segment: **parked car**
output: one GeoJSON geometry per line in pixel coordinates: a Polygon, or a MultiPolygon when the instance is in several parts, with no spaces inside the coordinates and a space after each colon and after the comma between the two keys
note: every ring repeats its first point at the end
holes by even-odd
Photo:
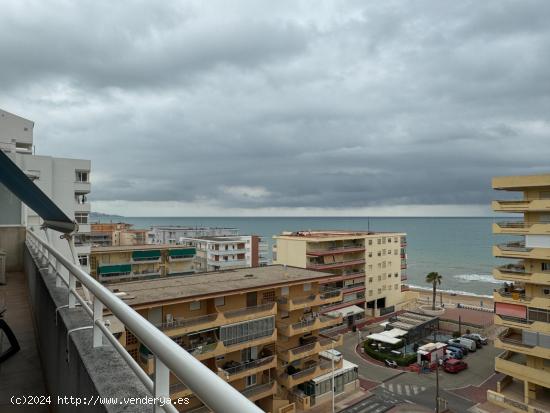
{"type": "Polygon", "coordinates": [[[446,372],[453,373],[457,373],[467,368],[468,366],[466,362],[460,360],[454,359],[449,359],[443,364],[443,368],[446,372]]]}
{"type": "Polygon", "coordinates": [[[480,340],[483,345],[487,345],[488,343],[488,338],[481,335],[477,333],[473,333],[469,335],[475,337],[476,337],[480,340]]]}
{"type": "Polygon", "coordinates": [[[466,348],[468,351],[475,352],[477,348],[475,341],[465,338],[460,337],[460,338],[453,339],[449,340],[448,344],[451,344],[462,348],[466,348]]]}
{"type": "Polygon", "coordinates": [[[457,349],[456,350],[447,348],[445,352],[445,357],[446,355],[447,359],[461,359],[464,357],[462,352],[457,349]]]}
{"type": "Polygon", "coordinates": [[[396,362],[392,360],[387,359],[386,358],[385,363],[388,367],[394,368],[397,368],[398,366],[396,362]]]}
{"type": "Polygon", "coordinates": [[[481,339],[476,336],[475,336],[472,334],[464,334],[466,335],[462,335],[462,338],[470,339],[476,343],[476,348],[482,348],[483,345],[482,344],[481,339]]]}
{"type": "Polygon", "coordinates": [[[457,352],[465,356],[468,354],[468,350],[465,348],[453,344],[449,344],[447,348],[447,350],[449,350],[457,352]]]}

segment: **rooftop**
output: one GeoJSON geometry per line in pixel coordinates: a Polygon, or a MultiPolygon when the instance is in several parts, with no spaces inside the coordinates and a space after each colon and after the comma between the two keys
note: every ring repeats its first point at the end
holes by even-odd
{"type": "Polygon", "coordinates": [[[182,237],[183,240],[201,240],[205,241],[222,242],[244,242],[243,237],[247,237],[249,235],[240,235],[238,236],[231,235],[227,236],[208,236],[186,237],[182,237]]]}
{"type": "Polygon", "coordinates": [[[279,265],[272,265],[263,267],[235,269],[230,270],[200,273],[195,275],[179,276],[119,283],[108,288],[114,292],[128,304],[133,306],[146,303],[170,301],[189,301],[196,300],[205,296],[213,296],[226,295],[232,293],[242,293],[249,290],[279,285],[287,286],[291,284],[330,278],[331,274],[294,267],[279,265]]]}
{"type": "Polygon", "coordinates": [[[273,237],[275,238],[287,239],[306,238],[314,240],[334,240],[351,239],[371,237],[383,235],[406,235],[405,233],[399,232],[384,232],[362,231],[331,230],[309,230],[305,231],[288,232],[283,232],[279,235],[273,237]]]}
{"type": "Polygon", "coordinates": [[[114,252],[137,251],[150,250],[169,249],[173,249],[186,248],[182,245],[168,244],[144,244],[142,245],[131,245],[109,246],[104,246],[92,247],[92,251],[96,253],[109,252],[114,252]]]}

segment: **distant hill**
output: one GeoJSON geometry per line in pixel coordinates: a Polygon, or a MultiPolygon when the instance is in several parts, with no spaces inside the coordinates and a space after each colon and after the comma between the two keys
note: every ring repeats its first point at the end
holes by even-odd
{"type": "Polygon", "coordinates": [[[97,212],[92,211],[89,216],[89,220],[93,221],[98,220],[102,220],[106,218],[116,220],[124,218],[123,216],[112,214],[108,214],[97,212]]]}

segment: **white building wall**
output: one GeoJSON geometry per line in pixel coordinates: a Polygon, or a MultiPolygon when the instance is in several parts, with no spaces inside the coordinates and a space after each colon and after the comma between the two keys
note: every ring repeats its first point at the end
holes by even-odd
{"type": "Polygon", "coordinates": [[[525,238],[525,246],[529,248],[550,248],[550,235],[526,235],[525,238]]]}

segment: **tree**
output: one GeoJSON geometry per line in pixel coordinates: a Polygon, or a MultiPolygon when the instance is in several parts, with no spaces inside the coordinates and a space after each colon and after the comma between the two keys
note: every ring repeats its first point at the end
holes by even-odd
{"type": "Polygon", "coordinates": [[[426,277],[426,282],[432,284],[433,288],[432,311],[433,310],[435,310],[436,295],[437,289],[437,284],[441,284],[442,276],[436,272],[430,272],[426,277]]]}

